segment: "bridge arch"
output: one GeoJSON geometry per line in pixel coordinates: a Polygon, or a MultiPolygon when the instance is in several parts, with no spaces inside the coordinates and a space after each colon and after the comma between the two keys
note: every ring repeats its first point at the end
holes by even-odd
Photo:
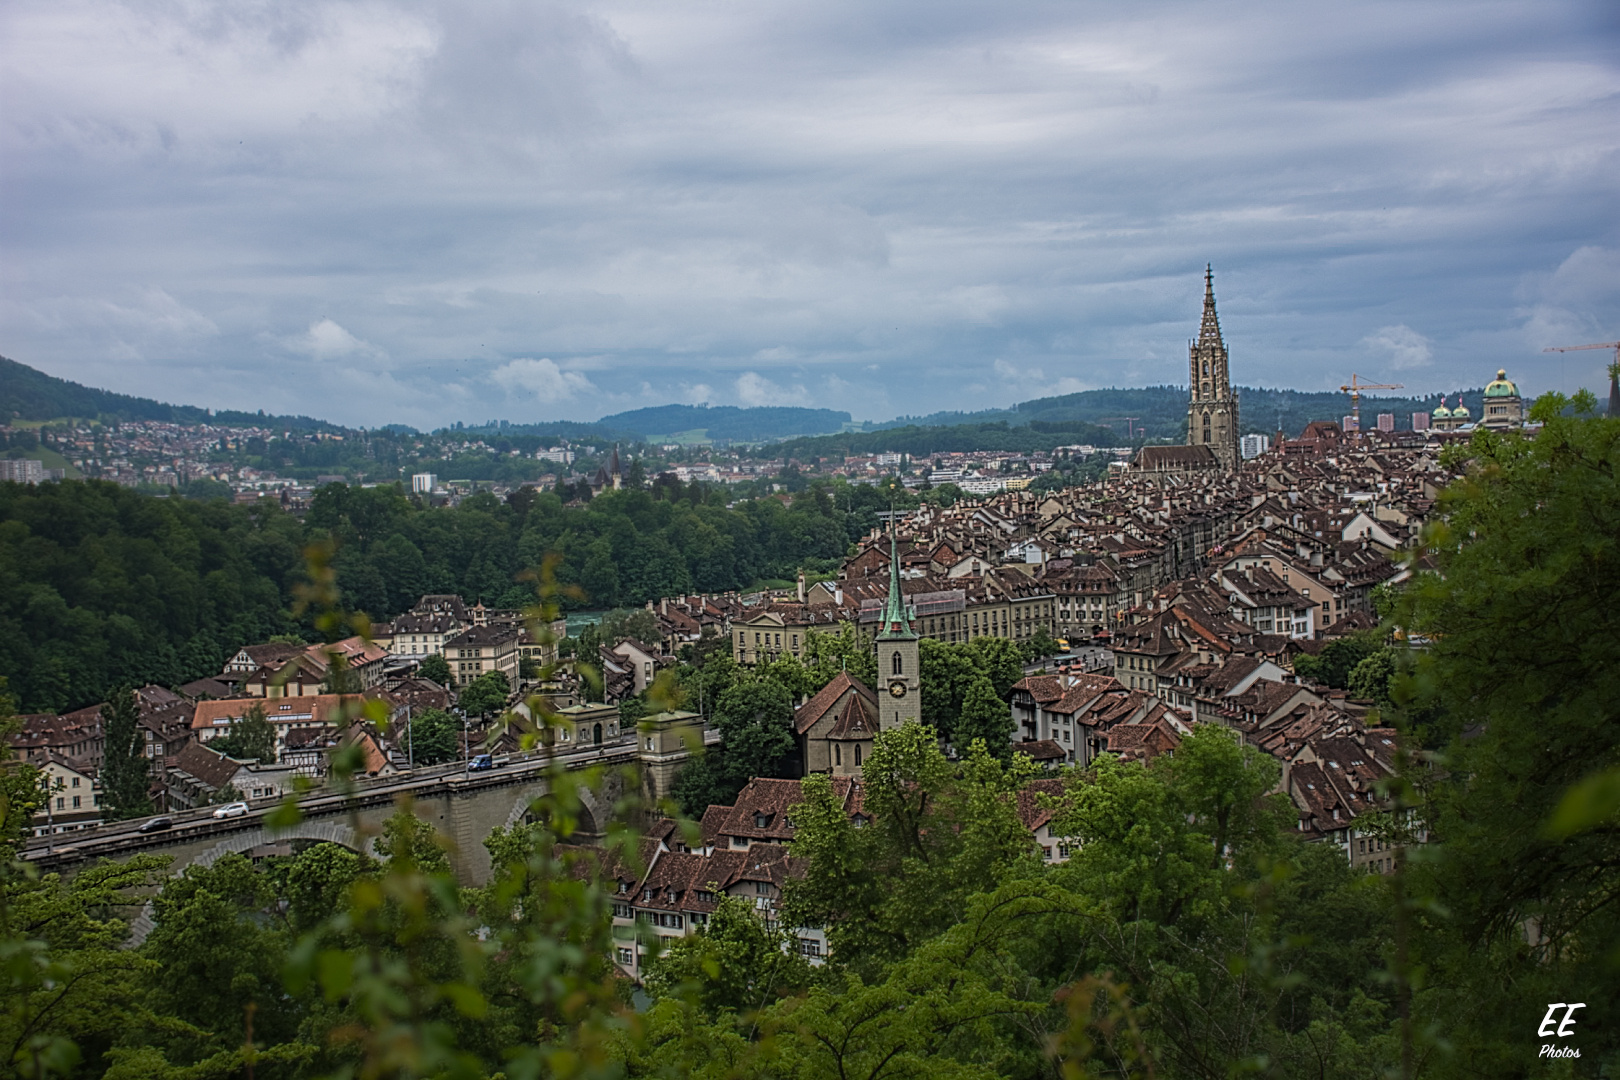
{"type": "MultiPolygon", "coordinates": [[[[608,813],[604,808],[598,794],[589,788],[582,786],[579,790],[582,813],[575,839],[597,838],[602,835],[603,825],[608,819],[608,813]]],[[[549,793],[549,784],[543,781],[522,786],[506,818],[505,827],[510,829],[526,821],[534,801],[549,793]]]]}
{"type": "Polygon", "coordinates": [[[226,836],[213,846],[185,863],[175,865],[173,873],[178,874],[188,865],[208,867],[227,854],[246,852],[264,845],[301,839],[335,843],[362,854],[374,854],[375,836],[363,843],[357,841],[353,827],[344,820],[316,820],[301,821],[297,825],[284,829],[267,829],[263,827],[237,832],[226,836]]]}

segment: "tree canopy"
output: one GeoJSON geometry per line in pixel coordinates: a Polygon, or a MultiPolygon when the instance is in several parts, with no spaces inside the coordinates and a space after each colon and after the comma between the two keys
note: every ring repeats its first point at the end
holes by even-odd
{"type": "Polygon", "coordinates": [[[532,603],[533,587],[519,578],[555,553],[563,603],[575,607],[635,607],[668,595],[742,588],[764,578],[790,578],[808,560],[838,560],[871,523],[878,496],[863,490],[843,500],[801,499],[791,509],[768,497],[727,507],[722,493],[693,488],[608,492],[582,506],[568,506],[552,491],[502,501],[483,491],[448,509],[413,503],[397,485],[365,488],[332,483],[318,489],[303,522],[267,498],[251,506],[151,497],[99,480],[39,485],[0,484],[0,672],[29,711],[60,711],[101,702],[115,685],[176,685],[219,672],[227,655],[238,647],[294,631],[319,640],[308,615],[294,615],[297,588],[305,582],[303,549],[316,541],[336,545],[332,563],[345,607],[382,620],[406,611],[425,593],[448,593],[502,608],[532,603]]]}

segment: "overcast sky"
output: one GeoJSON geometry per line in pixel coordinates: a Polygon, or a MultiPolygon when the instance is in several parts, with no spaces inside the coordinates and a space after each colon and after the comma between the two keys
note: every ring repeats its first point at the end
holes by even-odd
{"type": "Polygon", "coordinates": [[[83,383],[190,404],[305,413],[354,424],[581,419],[666,401],[828,406],[865,418],[984,407],[1097,386],[1181,383],[1210,261],[1236,382],[1322,390],[1357,374],[1427,393],[1481,385],[1504,365],[1528,393],[1602,383],[1603,352],[1543,356],[1542,347],[1620,339],[1620,3],[1547,1],[1231,2],[632,0],[572,3],[243,0],[3,0],[0,20],[0,354],[83,383]]]}

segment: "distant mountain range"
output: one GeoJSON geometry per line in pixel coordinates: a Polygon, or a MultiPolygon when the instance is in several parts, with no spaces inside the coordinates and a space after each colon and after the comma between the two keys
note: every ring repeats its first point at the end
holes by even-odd
{"type": "MultiPolygon", "coordinates": [[[[882,449],[884,430],[954,427],[988,430],[986,424],[1049,434],[1074,433],[1076,442],[1097,439],[1104,428],[1116,433],[1121,443],[1139,438],[1180,439],[1185,431],[1186,389],[1167,385],[1141,388],[1107,388],[1022,402],[1005,409],[937,413],[876,423],[854,423],[849,412],[784,406],[744,407],[673,404],[621,412],[592,423],[562,421],[522,425],[498,424],[498,431],[568,438],[628,441],[735,442],[751,443],[866,433],[860,449],[882,449]]],[[[39,421],[63,418],[140,420],[311,429],[339,427],[310,417],[271,415],[177,405],[81,386],[0,356],[0,418],[39,421]]],[[[1239,387],[1243,431],[1272,433],[1280,428],[1294,435],[1312,420],[1340,420],[1351,408],[1344,393],[1239,387]]],[[[1370,426],[1379,412],[1395,413],[1397,428],[1409,428],[1411,413],[1433,411],[1440,395],[1421,397],[1364,397],[1363,422],[1370,426]]],[[[1482,389],[1464,392],[1464,400],[1477,415],[1482,403],[1482,389]]],[[[480,432],[491,429],[457,426],[461,431],[480,432]]]]}

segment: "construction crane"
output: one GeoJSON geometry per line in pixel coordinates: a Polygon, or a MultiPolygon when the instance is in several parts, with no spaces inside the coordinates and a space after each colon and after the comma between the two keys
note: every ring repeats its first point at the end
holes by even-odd
{"type": "Polygon", "coordinates": [[[1613,349],[1615,353],[1614,359],[1606,366],[1610,379],[1608,414],[1612,417],[1620,415],[1620,342],[1608,342],[1566,347],[1548,347],[1542,352],[1559,352],[1580,351],[1604,349],[1613,349]]]}
{"type": "Polygon", "coordinates": [[[1581,351],[1603,349],[1611,349],[1615,351],[1615,362],[1620,364],[1620,342],[1609,342],[1566,347],[1550,347],[1543,350],[1543,352],[1558,352],[1581,351]]]}
{"type": "Polygon", "coordinates": [[[1399,389],[1404,388],[1404,384],[1379,384],[1359,382],[1357,375],[1353,373],[1350,384],[1342,385],[1339,389],[1350,394],[1352,405],[1352,420],[1355,430],[1361,431],[1359,413],[1361,391],[1372,389],[1399,389]]]}
{"type": "Polygon", "coordinates": [[[1126,421],[1128,426],[1128,439],[1134,439],[1134,422],[1140,419],[1139,417],[1110,417],[1099,419],[1098,424],[1104,424],[1121,420],[1126,421]]]}

